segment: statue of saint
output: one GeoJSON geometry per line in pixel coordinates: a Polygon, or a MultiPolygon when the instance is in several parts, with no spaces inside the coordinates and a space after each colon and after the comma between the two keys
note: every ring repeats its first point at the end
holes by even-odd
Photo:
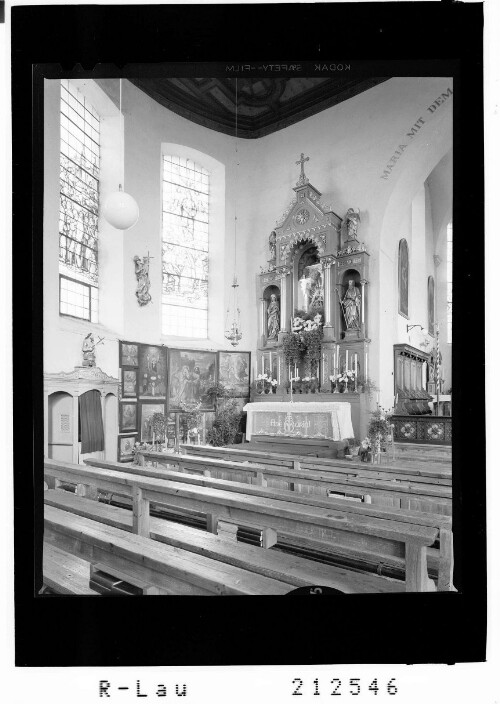
{"type": "Polygon", "coordinates": [[[150,257],[146,256],[142,259],[136,255],[134,257],[135,267],[135,271],[137,282],[136,295],[139,305],[143,306],[150,302],[152,298],[149,292],[150,285],[149,273],[150,257]]]}
{"type": "Polygon", "coordinates": [[[321,270],[320,265],[313,265],[308,268],[309,274],[311,278],[310,291],[310,303],[309,305],[311,309],[319,309],[323,308],[324,304],[323,281],[322,271],[321,270]]]}
{"type": "Polygon", "coordinates": [[[352,208],[349,208],[346,215],[347,241],[357,240],[357,232],[360,220],[359,208],[357,212],[352,208]]]}
{"type": "Polygon", "coordinates": [[[342,301],[342,304],[346,325],[348,329],[353,328],[358,328],[360,325],[360,317],[361,295],[353,280],[349,280],[348,284],[348,288],[342,301]]]}
{"type": "Polygon", "coordinates": [[[280,307],[277,298],[276,294],[271,294],[270,301],[269,305],[267,309],[267,336],[268,340],[272,340],[277,339],[280,326],[280,307]]]}
{"type": "Polygon", "coordinates": [[[276,235],[275,231],[272,231],[269,237],[269,244],[270,256],[269,263],[275,264],[276,260],[276,235]]]}
{"type": "Polygon", "coordinates": [[[83,367],[95,367],[95,352],[94,352],[96,344],[94,338],[93,333],[89,333],[85,338],[82,345],[83,361],[83,367]]]}

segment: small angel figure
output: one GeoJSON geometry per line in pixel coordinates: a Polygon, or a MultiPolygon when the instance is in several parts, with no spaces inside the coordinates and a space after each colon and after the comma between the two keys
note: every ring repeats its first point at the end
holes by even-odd
{"type": "Polygon", "coordinates": [[[357,241],[357,232],[360,220],[360,214],[359,207],[356,212],[353,208],[349,208],[346,215],[347,241],[348,242],[353,240],[357,241]]]}

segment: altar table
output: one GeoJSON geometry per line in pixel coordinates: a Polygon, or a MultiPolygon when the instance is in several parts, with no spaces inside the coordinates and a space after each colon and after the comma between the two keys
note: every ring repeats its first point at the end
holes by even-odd
{"type": "Polygon", "coordinates": [[[261,435],[281,437],[292,437],[340,440],[354,436],[351,418],[351,408],[349,402],[275,402],[271,403],[261,402],[245,404],[243,410],[247,412],[246,438],[250,442],[252,435],[261,435]]]}

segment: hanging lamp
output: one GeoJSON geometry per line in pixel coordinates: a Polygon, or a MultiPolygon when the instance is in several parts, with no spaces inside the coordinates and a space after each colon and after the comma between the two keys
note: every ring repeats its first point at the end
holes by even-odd
{"type": "MultiPolygon", "coordinates": [[[[231,311],[231,302],[227,309],[225,329],[225,337],[231,344],[234,348],[238,345],[242,337],[241,323],[240,318],[240,311],[238,301],[238,291],[239,285],[237,281],[236,270],[236,254],[237,232],[237,221],[236,198],[235,198],[234,235],[234,269],[231,299],[232,297],[232,316],[230,315],[231,311]]],[[[238,96],[237,92],[238,88],[238,80],[236,77],[235,108],[235,148],[236,162],[235,185],[235,193],[237,196],[238,190],[238,170],[239,166],[238,157],[238,96]]]]}
{"type": "MultiPolygon", "coordinates": [[[[105,200],[102,209],[102,214],[109,224],[120,230],[127,230],[134,226],[137,222],[139,217],[139,209],[137,203],[133,197],[125,192],[122,188],[122,184],[119,184],[119,190],[110,194],[105,200]]],[[[120,115],[122,115],[122,80],[120,77],[120,115]]],[[[124,141],[122,151],[124,155],[124,141]]]]}

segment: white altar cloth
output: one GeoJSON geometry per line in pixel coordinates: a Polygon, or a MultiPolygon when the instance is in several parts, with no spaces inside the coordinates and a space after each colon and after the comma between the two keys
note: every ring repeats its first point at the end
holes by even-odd
{"type": "Polygon", "coordinates": [[[246,404],[243,409],[247,414],[246,439],[250,440],[253,435],[264,435],[311,438],[323,438],[338,440],[354,437],[351,416],[351,405],[347,402],[256,402],[246,404]]]}

